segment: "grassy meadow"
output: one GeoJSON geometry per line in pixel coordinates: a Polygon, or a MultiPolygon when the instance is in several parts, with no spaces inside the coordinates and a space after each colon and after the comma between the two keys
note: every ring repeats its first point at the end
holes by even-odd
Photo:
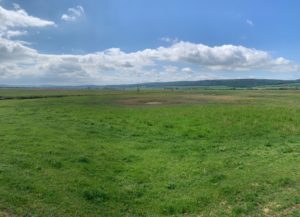
{"type": "Polygon", "coordinates": [[[73,217],[97,216],[110,217],[138,217],[183,216],[187,217],[228,216],[300,216],[300,90],[216,90],[140,91],[76,90],[11,89],[0,89],[0,161],[0,216],[73,217]]]}

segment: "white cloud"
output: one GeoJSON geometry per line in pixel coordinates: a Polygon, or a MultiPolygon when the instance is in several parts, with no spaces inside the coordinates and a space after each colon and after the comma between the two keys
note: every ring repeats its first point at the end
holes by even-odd
{"type": "Polygon", "coordinates": [[[30,48],[20,42],[16,41],[9,40],[1,38],[0,39],[0,62],[3,66],[4,65],[12,63],[17,64],[28,63],[28,61],[33,61],[39,55],[36,50],[30,48]]]}
{"type": "Polygon", "coordinates": [[[176,66],[170,65],[165,66],[163,67],[165,72],[170,73],[174,73],[178,72],[178,67],[176,66]]]}
{"type": "Polygon", "coordinates": [[[191,68],[187,67],[183,68],[180,70],[185,73],[192,73],[193,71],[191,68]]]}
{"type": "Polygon", "coordinates": [[[10,39],[14,37],[23,36],[21,35],[26,35],[28,32],[24,30],[23,31],[15,30],[7,30],[5,36],[9,39],[10,39]]]}
{"type": "Polygon", "coordinates": [[[254,26],[254,22],[252,20],[248,19],[247,18],[246,22],[249,26],[253,27],[254,26]]]}
{"type": "Polygon", "coordinates": [[[30,27],[40,27],[51,26],[55,25],[55,23],[51,21],[45,20],[35,17],[28,15],[26,11],[20,8],[16,10],[7,10],[0,6],[0,24],[1,22],[0,30],[7,29],[7,28],[30,27]]]}
{"type": "Polygon", "coordinates": [[[65,21],[75,21],[79,18],[83,16],[85,12],[83,7],[79,5],[74,8],[69,8],[66,13],[61,16],[61,19],[65,21]]]}
{"type": "Polygon", "coordinates": [[[127,53],[117,48],[113,48],[100,52],[81,55],[56,55],[42,54],[35,50],[20,42],[4,39],[0,39],[0,49],[1,71],[0,76],[2,81],[13,82],[28,82],[42,84],[99,84],[128,83],[157,81],[158,76],[161,81],[172,80],[183,80],[187,79],[192,80],[214,76],[214,72],[221,72],[228,71],[232,72],[253,71],[276,72],[299,72],[299,66],[284,58],[274,58],[267,52],[240,46],[226,45],[215,47],[211,47],[201,44],[196,44],[188,42],[179,42],[168,47],[160,47],[156,49],[147,49],[135,52],[127,53]],[[159,74],[161,66],[163,69],[163,73],[159,74]],[[178,68],[177,64],[183,65],[181,69],[178,68]]]}
{"type": "Polygon", "coordinates": [[[273,58],[268,52],[244,47],[242,46],[226,45],[211,47],[201,44],[196,44],[188,42],[183,42],[181,41],[169,47],[160,47],[156,49],[147,49],[143,51],[143,55],[146,55],[152,59],[161,60],[161,61],[178,62],[200,66],[212,71],[249,71],[253,70],[276,71],[286,71],[295,70],[293,63],[281,57],[279,58],[273,58]]]}
{"type": "Polygon", "coordinates": [[[9,38],[19,36],[26,34],[27,34],[27,32],[21,29],[32,27],[41,27],[54,26],[55,24],[54,22],[42,19],[28,15],[26,11],[22,9],[19,5],[15,4],[14,5],[15,10],[8,10],[0,6],[0,37],[9,38]]]}

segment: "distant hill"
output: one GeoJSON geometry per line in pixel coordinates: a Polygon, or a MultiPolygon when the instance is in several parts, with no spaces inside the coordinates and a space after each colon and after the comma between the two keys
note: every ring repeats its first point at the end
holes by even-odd
{"type": "Polygon", "coordinates": [[[283,80],[261,79],[225,79],[223,80],[210,80],[190,81],[186,81],[166,82],[162,82],[144,83],[140,84],[120,85],[109,85],[104,87],[109,88],[133,88],[137,86],[137,85],[141,88],[174,88],[179,87],[177,88],[190,87],[212,87],[219,88],[217,87],[238,88],[251,88],[267,86],[271,87],[272,86],[276,87],[276,86],[280,87],[295,85],[300,87],[300,79],[298,80],[283,80]]]}
{"type": "Polygon", "coordinates": [[[268,89],[272,88],[277,89],[288,89],[295,88],[300,89],[300,79],[296,80],[284,80],[262,79],[226,79],[222,80],[210,80],[188,81],[164,82],[157,82],[136,84],[116,85],[88,85],[68,86],[42,85],[38,86],[34,86],[26,85],[28,86],[16,85],[17,86],[9,85],[0,85],[0,88],[36,88],[59,89],[132,89],[138,87],[144,89],[149,89],[188,88],[211,88],[215,89],[250,88],[264,88],[268,89]]]}

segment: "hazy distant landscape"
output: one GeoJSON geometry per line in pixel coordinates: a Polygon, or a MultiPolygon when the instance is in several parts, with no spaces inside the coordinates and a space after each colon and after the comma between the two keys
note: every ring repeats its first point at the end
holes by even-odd
{"type": "Polygon", "coordinates": [[[300,80],[283,80],[261,79],[225,79],[221,80],[210,80],[188,81],[164,82],[140,83],[121,85],[122,84],[111,85],[84,85],[74,86],[44,85],[33,85],[29,86],[19,85],[0,85],[0,88],[23,88],[25,87],[30,88],[35,88],[66,89],[138,89],[200,89],[231,89],[235,88],[244,89],[298,89],[300,85],[300,80]]]}

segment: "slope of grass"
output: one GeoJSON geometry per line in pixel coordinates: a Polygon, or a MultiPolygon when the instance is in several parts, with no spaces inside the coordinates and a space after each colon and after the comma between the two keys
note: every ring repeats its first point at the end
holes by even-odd
{"type": "MultiPolygon", "coordinates": [[[[8,215],[25,216],[299,216],[300,166],[300,94],[295,91],[245,91],[147,92],[138,94],[134,92],[107,92],[96,91],[88,96],[71,96],[64,98],[50,98],[0,101],[0,210],[8,215]],[[152,106],[147,102],[161,102],[152,106]]],[[[20,93],[15,91],[16,96],[20,93]]]]}

